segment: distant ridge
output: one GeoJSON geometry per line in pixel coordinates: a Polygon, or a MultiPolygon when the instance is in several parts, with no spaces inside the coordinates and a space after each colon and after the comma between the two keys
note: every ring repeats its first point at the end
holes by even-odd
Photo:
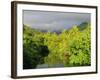
{"type": "Polygon", "coordinates": [[[81,23],[79,26],[78,24],[78,29],[81,31],[85,29],[89,26],[90,26],[90,23],[86,22],[81,23]]]}
{"type": "MultiPolygon", "coordinates": [[[[56,31],[58,30],[51,31],[47,30],[45,30],[35,29],[30,27],[26,25],[22,25],[24,26],[23,29],[28,30],[29,30],[30,34],[31,32],[35,33],[39,33],[40,34],[42,32],[46,33],[46,32],[50,31],[49,32],[53,33],[54,32],[58,34],[59,34],[63,31],[61,30],[56,31]]],[[[84,22],[78,25],[77,24],[77,28],[80,30],[78,31],[81,31],[85,29],[89,26],[90,26],[90,23],[86,22],[84,22]]],[[[72,29],[70,28],[68,29],[66,30],[68,30],[72,29]]]]}

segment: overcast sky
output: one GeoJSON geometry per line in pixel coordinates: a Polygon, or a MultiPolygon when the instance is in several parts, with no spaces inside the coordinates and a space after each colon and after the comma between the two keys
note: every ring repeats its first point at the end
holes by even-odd
{"type": "Polygon", "coordinates": [[[73,26],[74,25],[78,25],[82,23],[83,22],[90,22],[90,17],[91,17],[89,13],[77,13],[63,12],[58,12],[44,11],[37,11],[31,10],[33,11],[25,10],[23,12],[24,16],[23,14],[23,20],[24,24],[31,26],[32,28],[44,30],[55,31],[56,30],[57,31],[58,30],[67,29],[73,26]]]}

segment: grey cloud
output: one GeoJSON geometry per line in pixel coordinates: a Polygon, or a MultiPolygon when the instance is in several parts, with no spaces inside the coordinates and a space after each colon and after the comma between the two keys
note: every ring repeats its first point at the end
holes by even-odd
{"type": "Polygon", "coordinates": [[[23,16],[24,24],[27,24],[34,28],[39,29],[45,30],[49,30],[53,31],[54,30],[67,29],[73,26],[74,25],[78,25],[82,23],[83,22],[90,22],[90,16],[92,16],[88,13],[76,13],[62,12],[53,12],[47,11],[49,12],[45,11],[30,11],[27,10],[23,11],[24,15],[23,16]]]}

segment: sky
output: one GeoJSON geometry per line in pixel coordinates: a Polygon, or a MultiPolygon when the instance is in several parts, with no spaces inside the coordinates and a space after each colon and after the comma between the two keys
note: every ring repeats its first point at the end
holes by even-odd
{"type": "Polygon", "coordinates": [[[84,22],[90,22],[91,18],[90,20],[91,16],[91,14],[89,13],[78,13],[66,12],[62,12],[48,11],[40,11],[28,10],[24,10],[23,13],[23,24],[28,25],[33,28],[41,30],[53,31],[57,31],[65,29],[68,29],[75,25],[78,25],[84,22]]]}

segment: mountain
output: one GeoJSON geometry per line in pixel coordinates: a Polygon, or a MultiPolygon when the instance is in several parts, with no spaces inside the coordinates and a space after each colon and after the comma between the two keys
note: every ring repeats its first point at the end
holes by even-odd
{"type": "Polygon", "coordinates": [[[78,29],[81,31],[88,27],[89,26],[91,25],[87,22],[84,22],[82,23],[79,25],[78,24],[78,29]]]}
{"type": "MultiPolygon", "coordinates": [[[[44,30],[31,28],[31,27],[27,25],[23,25],[24,27],[23,28],[25,33],[32,34],[32,33],[35,34],[39,34],[48,32],[48,30],[44,30]]],[[[84,22],[82,23],[78,25],[77,24],[77,28],[81,31],[85,29],[89,26],[90,26],[90,23],[86,22],[84,22]]],[[[50,33],[57,32],[55,33],[59,34],[63,31],[61,30],[55,30],[50,33]]],[[[70,28],[66,30],[69,30],[73,27],[70,28]]]]}

